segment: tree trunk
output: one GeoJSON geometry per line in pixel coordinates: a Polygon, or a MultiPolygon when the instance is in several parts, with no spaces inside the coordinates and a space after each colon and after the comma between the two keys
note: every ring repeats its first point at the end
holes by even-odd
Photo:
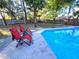
{"type": "Polygon", "coordinates": [[[13,16],[15,20],[17,20],[15,14],[14,13],[10,8],[6,7],[10,12],[12,16],[13,16]]]}
{"type": "Polygon", "coordinates": [[[2,20],[4,25],[7,25],[6,21],[4,17],[1,12],[0,10],[1,17],[2,15],[2,20]]]}
{"type": "Polygon", "coordinates": [[[68,22],[70,22],[69,15],[69,14],[71,10],[71,6],[69,6],[68,15],[68,22]]]}
{"type": "Polygon", "coordinates": [[[22,0],[23,8],[25,15],[24,22],[26,25],[27,18],[27,14],[24,2],[26,0],[22,0]]]}
{"type": "Polygon", "coordinates": [[[36,18],[37,14],[36,11],[37,13],[36,8],[34,8],[34,19],[33,17],[34,21],[34,26],[37,27],[37,23],[36,25],[37,21],[36,18]]]}

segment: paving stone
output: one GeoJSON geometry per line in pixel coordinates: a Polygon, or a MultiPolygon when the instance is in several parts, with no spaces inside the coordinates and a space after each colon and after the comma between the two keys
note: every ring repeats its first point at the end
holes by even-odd
{"type": "MultiPolygon", "coordinates": [[[[33,34],[33,40],[34,40],[34,43],[31,46],[24,45],[17,48],[15,47],[17,43],[16,41],[11,42],[9,45],[4,48],[0,53],[0,59],[56,59],[56,57],[52,51],[51,50],[48,46],[44,39],[41,35],[37,33],[37,34],[33,34]],[[38,34],[38,35],[37,35],[38,34]],[[38,39],[37,39],[38,38],[38,39]]],[[[8,38],[8,40],[12,38],[8,38]]]]}

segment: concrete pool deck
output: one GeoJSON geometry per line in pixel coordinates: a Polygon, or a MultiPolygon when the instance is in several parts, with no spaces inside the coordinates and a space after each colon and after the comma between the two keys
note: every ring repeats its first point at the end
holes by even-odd
{"type": "MultiPolygon", "coordinates": [[[[11,43],[0,52],[0,59],[57,59],[53,52],[51,50],[48,46],[44,39],[40,33],[42,31],[36,31],[38,32],[34,32],[33,35],[34,44],[33,44],[30,46],[26,46],[26,45],[18,47],[18,48],[15,47],[17,43],[16,41],[11,42],[11,43]]],[[[10,38],[9,37],[9,39],[10,39],[10,38]]]]}

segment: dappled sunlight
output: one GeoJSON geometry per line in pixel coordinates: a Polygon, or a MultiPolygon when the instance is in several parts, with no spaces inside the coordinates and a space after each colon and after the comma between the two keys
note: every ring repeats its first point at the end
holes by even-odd
{"type": "Polygon", "coordinates": [[[0,33],[3,35],[10,35],[10,32],[7,30],[0,29],[0,33]]]}

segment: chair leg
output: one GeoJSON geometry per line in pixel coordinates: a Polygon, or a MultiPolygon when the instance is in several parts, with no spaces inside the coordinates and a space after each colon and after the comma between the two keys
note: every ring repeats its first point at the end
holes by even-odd
{"type": "Polygon", "coordinates": [[[21,40],[19,40],[17,46],[16,44],[16,49],[19,45],[23,45],[23,43],[27,44],[28,46],[32,45],[30,44],[34,42],[33,41],[25,42],[26,41],[21,42],[21,40]]]}
{"type": "Polygon", "coordinates": [[[19,40],[18,43],[19,45],[23,45],[23,40],[19,40]]]}
{"type": "Polygon", "coordinates": [[[31,39],[30,44],[33,44],[33,40],[32,41],[31,39]]]}
{"type": "Polygon", "coordinates": [[[29,46],[30,46],[30,44],[24,41],[22,42],[26,44],[29,46]]]}
{"type": "Polygon", "coordinates": [[[23,45],[23,44],[20,39],[19,41],[18,39],[18,42],[16,46],[16,49],[19,45],[23,45]]]}
{"type": "Polygon", "coordinates": [[[18,43],[16,46],[17,49],[18,45],[18,43]]]}

